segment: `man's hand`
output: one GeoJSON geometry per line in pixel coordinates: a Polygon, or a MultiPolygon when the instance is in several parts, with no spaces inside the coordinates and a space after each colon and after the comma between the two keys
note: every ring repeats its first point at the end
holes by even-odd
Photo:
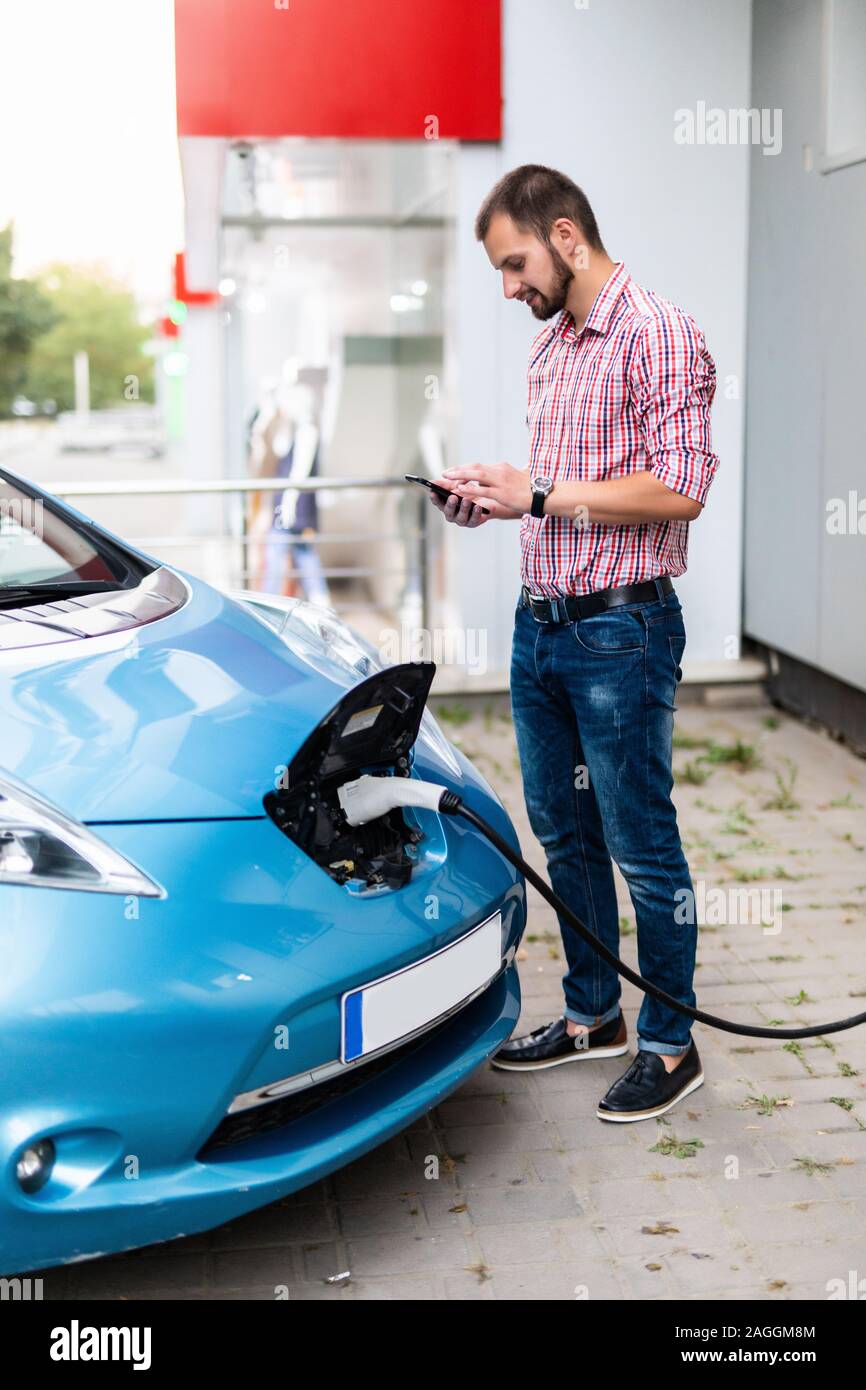
{"type": "Polygon", "coordinates": [[[485,506],[496,507],[499,518],[519,518],[531,509],[532,497],[529,469],[518,470],[506,462],[491,465],[473,464],[452,467],[446,470],[443,476],[443,484],[451,488],[459,495],[485,506]]]}
{"type": "Polygon", "coordinates": [[[453,493],[445,502],[434,493],[430,491],[430,498],[434,506],[442,513],[446,520],[462,527],[473,529],[489,521],[499,519],[519,519],[522,514],[490,498],[479,499],[476,505],[474,494],[478,488],[467,487],[466,491],[458,491],[458,487],[447,473],[445,476],[430,480],[453,493]],[[482,505],[488,509],[490,515],[485,515],[481,509],[482,505]]]}

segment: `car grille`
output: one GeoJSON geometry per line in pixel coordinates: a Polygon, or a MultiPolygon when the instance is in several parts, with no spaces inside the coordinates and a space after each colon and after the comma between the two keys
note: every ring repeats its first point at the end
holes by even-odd
{"type": "Polygon", "coordinates": [[[376,1059],[348,1068],[346,1072],[303,1090],[234,1114],[227,1114],[196,1155],[199,1161],[206,1162],[217,1152],[283,1129],[328,1105],[358,1091],[434,1039],[454,1021],[452,1015],[440,1023],[408,1042],[376,1059]]]}

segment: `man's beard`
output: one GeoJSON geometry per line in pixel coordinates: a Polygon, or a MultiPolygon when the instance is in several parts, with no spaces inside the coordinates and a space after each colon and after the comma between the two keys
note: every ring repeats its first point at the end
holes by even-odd
{"type": "Polygon", "coordinates": [[[550,252],[553,265],[554,285],[550,295],[546,296],[536,289],[537,302],[529,306],[536,319],[546,321],[565,308],[568,290],[575,274],[557,250],[551,246],[550,252]]]}

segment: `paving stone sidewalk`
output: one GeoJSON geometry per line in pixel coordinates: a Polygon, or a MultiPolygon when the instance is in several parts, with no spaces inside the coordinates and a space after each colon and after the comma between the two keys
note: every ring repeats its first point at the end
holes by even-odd
{"type": "MultiPolygon", "coordinates": [[[[274,1299],[275,1286],[287,1286],[291,1300],[399,1300],[821,1299],[866,1277],[866,1028],[794,1045],[747,1039],[695,1026],[707,1082],[664,1120],[613,1127],[595,1119],[595,1105],[628,1059],[599,1060],[523,1076],[485,1069],[422,1122],[323,1183],[206,1235],[46,1274],[46,1298],[274,1299]],[[439,1158],[439,1179],[425,1178],[431,1154],[439,1158]]],[[[776,712],[756,698],[748,707],[685,704],[677,717],[677,806],[696,890],[705,893],[706,924],[700,930],[696,987],[700,1006],[740,1022],[797,1025],[866,1011],[866,762],[818,731],[776,712]],[[729,922],[737,889],[779,890],[774,920],[729,922]]],[[[440,709],[444,728],[478,764],[507,803],[528,859],[543,872],[543,855],[527,827],[508,705],[448,703],[440,709]]],[[[559,1013],[564,962],[554,913],[531,889],[529,926],[521,956],[524,1030],[559,1013]]],[[[626,887],[618,878],[624,958],[636,966],[634,918],[626,887]]],[[[640,994],[624,983],[623,1002],[633,1048],[640,994]]]]}

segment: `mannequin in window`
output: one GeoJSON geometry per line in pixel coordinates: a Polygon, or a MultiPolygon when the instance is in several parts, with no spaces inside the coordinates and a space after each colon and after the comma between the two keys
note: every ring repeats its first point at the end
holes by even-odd
{"type": "MultiPolygon", "coordinates": [[[[316,493],[287,486],[283,491],[262,495],[253,530],[263,541],[260,585],[263,591],[294,596],[299,580],[304,595],[309,601],[326,606],[332,605],[329,590],[323,574],[317,546],[306,539],[315,537],[319,529],[316,493]]],[[[316,476],[319,463],[319,432],[314,419],[313,394],[305,384],[276,387],[268,419],[266,405],[256,422],[259,427],[258,476],[284,477],[290,482],[316,476]]]]}

